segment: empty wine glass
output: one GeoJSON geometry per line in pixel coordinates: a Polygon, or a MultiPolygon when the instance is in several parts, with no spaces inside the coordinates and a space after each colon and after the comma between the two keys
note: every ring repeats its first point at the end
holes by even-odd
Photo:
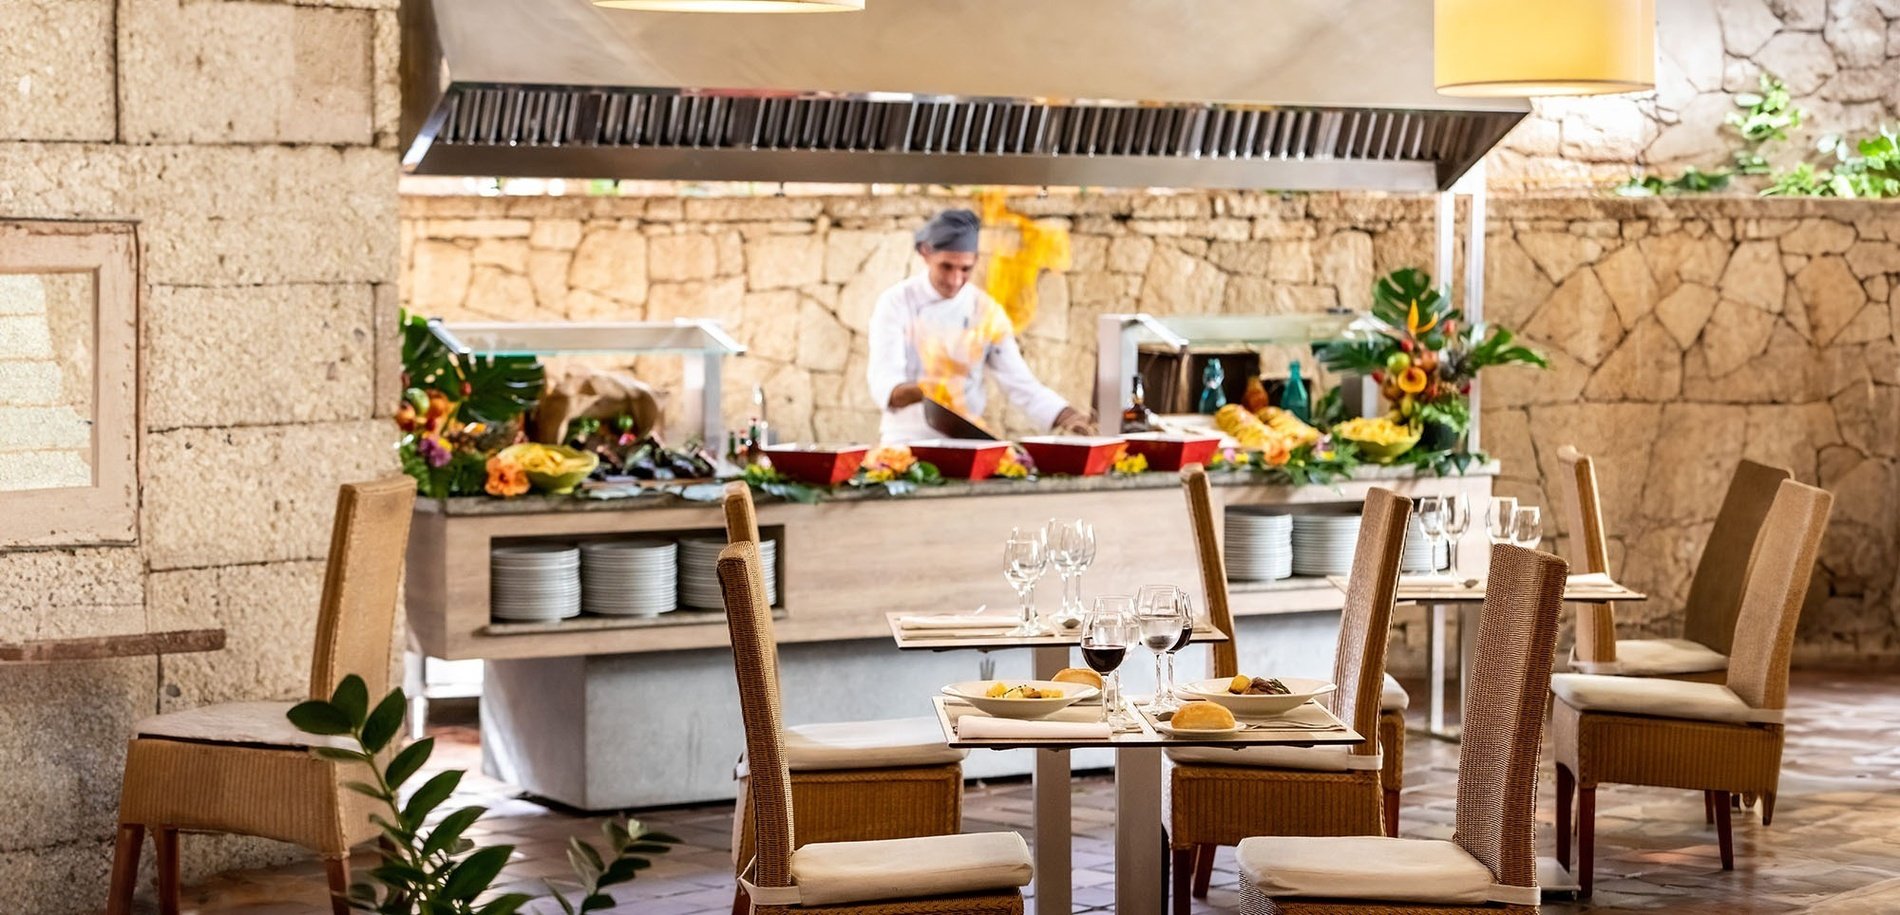
{"type": "Polygon", "coordinates": [[[1143,643],[1154,656],[1156,692],[1148,707],[1154,714],[1178,708],[1172,693],[1172,686],[1164,669],[1164,660],[1183,637],[1183,631],[1191,631],[1191,620],[1187,614],[1187,606],[1182,602],[1180,589],[1171,585],[1143,585],[1138,592],[1136,614],[1143,643]]]}
{"type": "Polygon", "coordinates": [[[1051,619],[1061,630],[1072,630],[1079,626],[1084,613],[1079,586],[1080,571],[1093,554],[1093,527],[1081,520],[1050,519],[1042,532],[1049,552],[1050,563],[1058,570],[1062,585],[1062,598],[1060,610],[1051,619]]]}
{"type": "Polygon", "coordinates": [[[1513,518],[1511,543],[1527,549],[1535,549],[1542,540],[1541,515],[1540,508],[1533,506],[1524,506],[1516,509],[1513,518]]]}
{"type": "Polygon", "coordinates": [[[1445,538],[1446,531],[1445,524],[1447,510],[1444,497],[1434,495],[1422,499],[1417,515],[1421,530],[1427,542],[1428,563],[1432,572],[1436,573],[1438,569],[1437,556],[1437,544],[1445,538]]]}
{"type": "Polygon", "coordinates": [[[1486,517],[1486,524],[1489,537],[1494,544],[1509,543],[1513,541],[1513,527],[1517,505],[1517,499],[1509,497],[1494,497],[1491,501],[1486,517]]]}
{"type": "Polygon", "coordinates": [[[1104,677],[1102,720],[1116,728],[1131,726],[1133,721],[1122,707],[1119,668],[1125,659],[1128,648],[1137,636],[1134,598],[1123,595],[1105,595],[1096,598],[1082,625],[1080,647],[1085,664],[1104,677]]]}
{"type": "Polygon", "coordinates": [[[1459,573],[1459,550],[1462,538],[1468,530],[1471,518],[1469,497],[1462,488],[1456,497],[1447,497],[1444,528],[1450,542],[1450,567],[1454,578],[1461,577],[1459,573]]]}
{"type": "Polygon", "coordinates": [[[1047,550],[1040,534],[1024,535],[1014,528],[1005,548],[1005,578],[1016,591],[1021,604],[1021,623],[1006,634],[1013,637],[1026,637],[1046,635],[1051,632],[1036,616],[1033,603],[1033,594],[1035,586],[1045,572],[1048,560],[1047,550]]]}

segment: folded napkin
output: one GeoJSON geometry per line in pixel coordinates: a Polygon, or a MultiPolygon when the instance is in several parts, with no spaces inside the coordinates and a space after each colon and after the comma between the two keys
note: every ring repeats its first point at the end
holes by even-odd
{"type": "Polygon", "coordinates": [[[1607,573],[1584,573],[1568,575],[1567,582],[1568,587],[1594,587],[1613,588],[1617,585],[1607,573]]]}
{"type": "Polygon", "coordinates": [[[985,629],[994,628],[1005,629],[1013,627],[1016,621],[1007,617],[965,614],[904,615],[898,618],[899,628],[906,630],[957,629],[985,629]]]}
{"type": "Polygon", "coordinates": [[[1105,740],[1111,736],[1110,724],[1098,721],[1090,722],[1051,720],[1025,720],[1000,718],[977,714],[967,714],[956,718],[956,730],[959,738],[967,740],[1029,739],[1105,740]]]}
{"type": "Polygon", "coordinates": [[[1270,717],[1238,717],[1237,722],[1249,729],[1330,730],[1338,727],[1330,713],[1322,706],[1309,701],[1284,714],[1270,717]]]}

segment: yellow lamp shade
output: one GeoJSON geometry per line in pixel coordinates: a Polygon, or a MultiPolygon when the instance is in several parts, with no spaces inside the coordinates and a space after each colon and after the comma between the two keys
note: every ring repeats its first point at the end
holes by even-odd
{"type": "Polygon", "coordinates": [[[800,13],[861,11],[865,0],[592,0],[596,6],[607,8],[667,12],[751,13],[800,13]]]}
{"type": "Polygon", "coordinates": [[[1605,94],[1654,89],[1655,0],[1435,0],[1435,84],[1440,93],[1453,96],[1510,97],[1605,94]]]}

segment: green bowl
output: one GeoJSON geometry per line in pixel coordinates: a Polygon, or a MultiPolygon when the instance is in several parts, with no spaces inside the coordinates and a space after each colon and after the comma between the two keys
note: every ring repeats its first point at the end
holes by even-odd
{"type": "Polygon", "coordinates": [[[524,451],[535,448],[557,452],[563,457],[563,463],[570,469],[557,473],[537,472],[523,468],[531,484],[539,491],[557,495],[570,493],[597,468],[599,461],[597,454],[559,445],[523,443],[502,450],[499,455],[520,463],[519,457],[524,451]]]}

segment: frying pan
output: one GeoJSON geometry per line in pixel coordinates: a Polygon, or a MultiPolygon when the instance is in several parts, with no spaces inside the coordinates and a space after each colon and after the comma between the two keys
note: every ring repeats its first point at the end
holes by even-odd
{"type": "Polygon", "coordinates": [[[923,401],[926,423],[935,431],[949,438],[961,439],[998,440],[996,436],[986,430],[982,426],[958,412],[926,396],[923,401]]]}

